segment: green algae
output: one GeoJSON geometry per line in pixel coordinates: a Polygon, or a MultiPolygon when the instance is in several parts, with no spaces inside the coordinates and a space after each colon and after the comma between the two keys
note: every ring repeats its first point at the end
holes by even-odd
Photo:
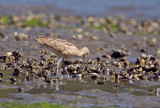
{"type": "Polygon", "coordinates": [[[11,22],[11,20],[6,16],[0,16],[0,23],[3,24],[10,24],[11,22]]]}
{"type": "Polygon", "coordinates": [[[38,19],[33,18],[33,19],[26,21],[24,21],[22,25],[25,26],[32,26],[32,27],[36,26],[44,28],[47,27],[47,24],[46,24],[41,21],[36,20],[38,19]]]}
{"type": "Polygon", "coordinates": [[[57,105],[50,103],[41,102],[37,103],[24,103],[10,102],[2,102],[1,104],[0,102],[0,106],[4,107],[5,108],[69,108],[64,106],[60,105],[57,105]]]}

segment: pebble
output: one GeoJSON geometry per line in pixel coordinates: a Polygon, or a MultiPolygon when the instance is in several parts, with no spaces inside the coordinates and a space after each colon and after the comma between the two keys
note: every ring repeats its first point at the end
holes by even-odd
{"type": "Polygon", "coordinates": [[[93,41],[94,40],[97,40],[99,38],[96,36],[92,36],[93,41]]]}
{"type": "Polygon", "coordinates": [[[3,33],[1,31],[0,33],[0,38],[4,38],[5,37],[3,33]]]}
{"type": "Polygon", "coordinates": [[[124,57],[129,55],[129,53],[123,50],[112,50],[111,57],[114,58],[119,58],[124,57]]]}
{"type": "Polygon", "coordinates": [[[8,79],[12,82],[15,82],[17,79],[13,77],[11,77],[8,79]]]}
{"type": "Polygon", "coordinates": [[[100,77],[99,74],[95,73],[90,73],[90,76],[92,80],[96,80],[100,77]]]}
{"type": "Polygon", "coordinates": [[[4,75],[1,71],[0,73],[0,77],[3,77],[4,75]]]}
{"type": "Polygon", "coordinates": [[[80,34],[76,35],[71,36],[73,37],[71,38],[76,39],[82,40],[82,35],[80,34]]]}
{"type": "Polygon", "coordinates": [[[150,44],[154,44],[158,41],[157,40],[156,38],[151,38],[153,39],[146,41],[150,44]]]}
{"type": "Polygon", "coordinates": [[[160,54],[160,48],[158,48],[157,53],[158,57],[160,54]]]}
{"type": "Polygon", "coordinates": [[[24,33],[19,33],[15,32],[14,35],[15,35],[14,39],[17,41],[23,40],[27,40],[28,39],[28,35],[24,33]]]}

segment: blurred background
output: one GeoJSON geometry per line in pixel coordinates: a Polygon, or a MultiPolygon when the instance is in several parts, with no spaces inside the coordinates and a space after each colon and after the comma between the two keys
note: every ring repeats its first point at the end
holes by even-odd
{"type": "Polygon", "coordinates": [[[83,15],[88,16],[86,15],[99,16],[105,16],[110,15],[112,16],[123,15],[130,18],[130,17],[134,18],[143,19],[151,19],[159,17],[160,15],[159,10],[160,12],[160,5],[159,7],[160,1],[160,0],[29,0],[31,1],[25,0],[1,0],[0,3],[0,12],[2,15],[10,13],[24,13],[30,10],[31,10],[34,12],[39,12],[54,13],[60,15],[76,15],[80,16],[83,15]]]}

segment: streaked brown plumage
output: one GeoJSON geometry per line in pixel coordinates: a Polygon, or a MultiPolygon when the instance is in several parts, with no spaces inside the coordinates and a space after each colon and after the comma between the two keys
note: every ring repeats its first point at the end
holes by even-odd
{"type": "Polygon", "coordinates": [[[78,48],[73,44],[65,40],[60,39],[56,38],[50,38],[42,36],[38,36],[40,37],[36,37],[35,40],[42,45],[46,47],[52,51],[58,56],[63,57],[61,58],[66,58],[79,57],[84,56],[89,53],[89,49],[86,47],[85,47],[80,50],[78,50],[78,48]]]}
{"type": "MultiPolygon", "coordinates": [[[[52,51],[58,56],[64,58],[68,58],[79,57],[83,56],[83,62],[84,64],[85,55],[89,53],[89,49],[86,47],[84,47],[80,50],[73,44],[65,40],[60,39],[56,38],[52,38],[41,36],[39,36],[35,38],[36,41],[42,45],[46,47],[52,51]]],[[[59,68],[60,61],[58,62],[58,66],[59,68]]],[[[57,67],[57,71],[58,73],[58,69],[57,67]]]]}

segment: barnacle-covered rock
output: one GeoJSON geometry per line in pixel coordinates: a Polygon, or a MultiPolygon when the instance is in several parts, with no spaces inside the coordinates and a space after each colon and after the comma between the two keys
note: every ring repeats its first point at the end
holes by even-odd
{"type": "Polygon", "coordinates": [[[126,51],[122,50],[113,50],[111,54],[111,57],[114,58],[121,58],[129,55],[130,54],[126,51]]]}

